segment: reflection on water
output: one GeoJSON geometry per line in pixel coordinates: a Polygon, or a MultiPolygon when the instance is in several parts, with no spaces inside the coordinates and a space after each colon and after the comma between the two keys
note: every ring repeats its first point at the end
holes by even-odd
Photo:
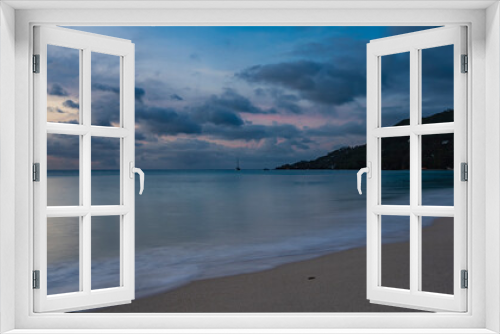
{"type": "MultiPolygon", "coordinates": [[[[330,170],[311,171],[209,170],[170,170],[166,171],[146,171],[146,182],[144,194],[136,197],[136,292],[138,297],[170,289],[196,279],[236,274],[268,269],[280,264],[309,258],[332,252],[365,245],[366,221],[366,206],[365,197],[358,194],[356,188],[356,171],[330,170]]],[[[119,261],[118,256],[109,249],[116,239],[102,237],[93,241],[92,257],[93,277],[102,286],[115,285],[119,261]]],[[[117,181],[118,171],[93,171],[94,184],[99,184],[99,191],[91,191],[98,203],[110,195],[119,192],[117,181]]],[[[452,190],[446,182],[439,183],[439,177],[448,180],[453,171],[445,171],[429,178],[435,187],[424,188],[424,192],[443,203],[448,202],[452,190]]],[[[400,178],[408,178],[407,171],[384,171],[384,181],[390,190],[384,194],[397,201],[406,190],[398,186],[400,178]]],[[[78,274],[78,263],[60,260],[48,264],[53,268],[66,268],[57,272],[57,278],[53,274],[52,289],[60,289],[66,277],[78,274]]],[[[64,190],[78,184],[77,174],[49,172],[49,182],[64,190]]],[[[385,230],[387,241],[394,242],[405,240],[407,234],[399,230],[397,224],[391,224],[392,228],[385,230]]],[[[111,224],[92,224],[92,235],[110,235],[111,224]]],[[[53,190],[49,195],[49,203],[61,194],[53,190]]],[[[62,244],[54,245],[64,253],[66,245],[62,244]]]]}

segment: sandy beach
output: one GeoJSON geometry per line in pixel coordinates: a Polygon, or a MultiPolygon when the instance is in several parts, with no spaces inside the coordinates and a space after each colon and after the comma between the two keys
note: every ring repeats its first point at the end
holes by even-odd
{"type": "MultiPolygon", "coordinates": [[[[362,247],[334,253],[309,260],[283,265],[273,269],[260,272],[195,281],[176,289],[164,293],[135,300],[130,304],[98,309],[90,312],[123,313],[147,312],[151,313],[190,312],[406,312],[411,310],[371,304],[366,298],[366,248],[362,247]]],[[[449,218],[439,218],[430,226],[423,229],[422,234],[423,252],[422,256],[423,278],[423,288],[427,291],[452,293],[453,273],[453,220],[449,218]]],[[[384,244],[382,264],[385,272],[382,278],[383,285],[396,287],[409,285],[409,243],[384,244]]]]}

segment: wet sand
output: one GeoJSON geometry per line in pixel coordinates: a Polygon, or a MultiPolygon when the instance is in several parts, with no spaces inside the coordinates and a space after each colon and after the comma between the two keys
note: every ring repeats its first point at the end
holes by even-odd
{"type": "MultiPolygon", "coordinates": [[[[129,304],[97,309],[89,312],[125,313],[218,312],[406,312],[414,310],[371,304],[366,298],[366,248],[362,247],[334,253],[308,260],[282,265],[273,269],[254,273],[194,281],[186,285],[164,293],[134,300],[129,304]]],[[[422,256],[423,278],[423,287],[425,291],[452,293],[453,271],[453,220],[449,218],[439,218],[430,226],[423,229],[422,234],[423,252],[422,256]]],[[[384,286],[400,287],[409,285],[409,242],[383,245],[382,256],[383,275],[382,282],[384,286]]]]}

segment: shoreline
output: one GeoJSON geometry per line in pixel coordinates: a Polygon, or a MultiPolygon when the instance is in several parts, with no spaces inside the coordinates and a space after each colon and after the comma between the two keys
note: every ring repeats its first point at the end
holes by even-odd
{"type": "MultiPolygon", "coordinates": [[[[415,312],[414,310],[371,304],[366,298],[366,247],[359,247],[325,255],[311,259],[281,265],[275,268],[257,272],[194,281],[170,291],[137,299],[128,304],[97,309],[88,311],[94,313],[143,313],[250,312],[415,312]]],[[[453,282],[453,218],[436,218],[432,224],[422,230],[422,246],[423,288],[427,291],[450,293],[451,282],[453,282]]],[[[409,284],[409,242],[383,244],[382,280],[383,286],[402,287],[409,284]]]]}

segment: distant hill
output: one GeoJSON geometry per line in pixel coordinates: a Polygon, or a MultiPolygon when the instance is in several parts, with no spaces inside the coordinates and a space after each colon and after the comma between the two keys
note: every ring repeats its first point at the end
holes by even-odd
{"type": "MultiPolygon", "coordinates": [[[[359,169],[366,166],[366,144],[352,147],[344,147],[329,153],[326,155],[310,161],[302,161],[291,164],[287,164],[277,167],[278,170],[305,169],[359,169]]],[[[428,135],[422,137],[422,169],[453,169],[453,145],[454,139],[453,134],[442,134],[440,135],[428,135]]],[[[382,170],[402,170],[409,169],[409,137],[394,137],[382,139],[382,170]]],[[[453,122],[453,110],[447,110],[422,119],[422,124],[450,122],[453,122]]],[[[393,126],[400,126],[409,125],[409,119],[404,119],[393,126]]]]}

